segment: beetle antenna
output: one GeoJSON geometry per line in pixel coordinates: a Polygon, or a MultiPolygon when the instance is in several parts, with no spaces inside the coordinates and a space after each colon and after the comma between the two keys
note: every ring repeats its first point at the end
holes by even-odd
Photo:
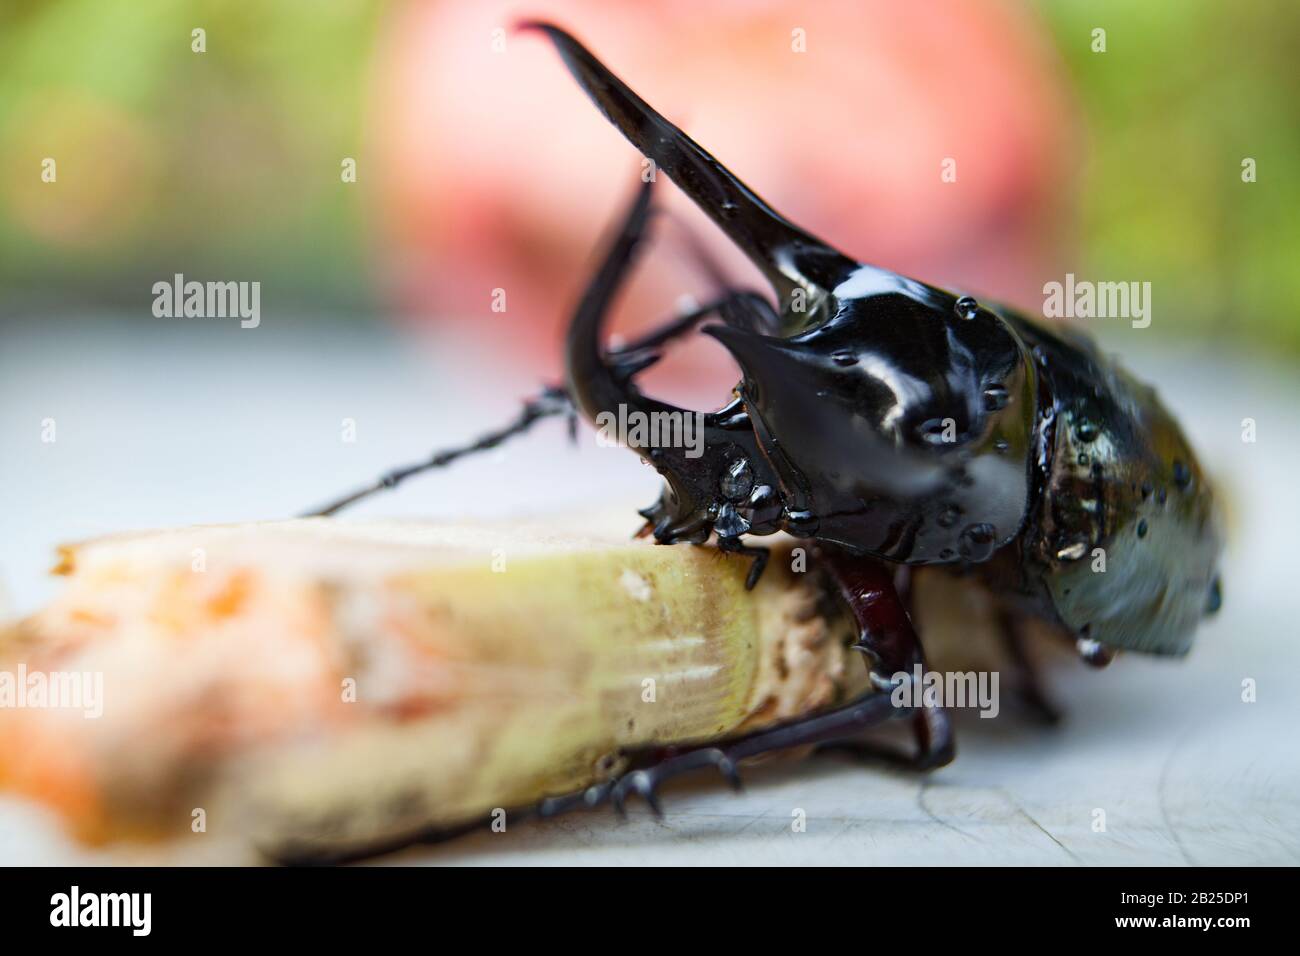
{"type": "Polygon", "coordinates": [[[445,467],[464,457],[496,448],[506,441],[531,429],[538,421],[560,415],[574,416],[574,407],[566,391],[558,386],[548,386],[538,395],[528,400],[515,418],[504,427],[487,433],[468,445],[436,452],[424,461],[389,471],[372,484],[345,496],[319,509],[306,513],[302,517],[321,517],[330,516],[374,494],[394,488],[406,479],[418,474],[445,467]]]}
{"type": "MultiPolygon", "coordinates": [[[[343,497],[322,508],[305,513],[304,517],[330,516],[374,494],[393,488],[413,475],[445,467],[462,457],[495,448],[517,435],[522,435],[543,419],[563,415],[567,416],[569,439],[576,443],[577,413],[568,393],[560,385],[551,385],[527,402],[515,418],[504,427],[488,433],[469,445],[437,452],[424,461],[390,471],[372,484],[343,497]]],[[[625,383],[660,359],[660,347],[690,331],[709,315],[726,313],[738,300],[767,302],[755,292],[732,292],[717,300],[706,303],[667,322],[608,354],[613,376],[625,383]]]]}

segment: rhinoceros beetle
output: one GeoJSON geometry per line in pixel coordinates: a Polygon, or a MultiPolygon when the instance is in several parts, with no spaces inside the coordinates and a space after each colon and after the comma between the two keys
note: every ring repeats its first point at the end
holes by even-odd
{"type": "MultiPolygon", "coordinates": [[[[582,89],[621,133],[695,202],[762,272],[776,296],[734,290],[616,351],[603,346],[604,320],[647,226],[654,176],[642,185],[574,314],[567,337],[567,381],[527,403],[517,420],[474,443],[393,472],[316,514],[328,514],[411,475],[497,445],[543,418],[577,412],[592,421],[620,410],[650,416],[684,411],[644,395],[634,380],[668,342],[715,314],[721,321],[701,329],[729,349],[743,375],[723,408],[705,416],[703,452],[694,457],[678,446],[628,443],[666,479],[660,500],[642,512],[644,527],[661,544],[716,542],[720,550],[752,556],[749,586],[761,575],[767,552],[744,539],[780,532],[811,540],[856,618],[874,684],[885,689],[924,658],[907,608],[909,570],[927,564],[980,575],[999,602],[1010,641],[1026,616],[1048,621],[1074,640],[1086,660],[1101,665],[1118,649],[1185,654],[1198,620],[1220,604],[1216,569],[1221,543],[1212,492],[1184,436],[1151,389],[1133,380],[1080,333],[1046,326],[1006,307],[940,289],[852,259],[783,218],[701,147],[642,100],[570,35],[547,23],[521,24],[550,38],[582,89]],[[1107,554],[1108,573],[1094,573],[1090,560],[1100,548],[1107,554]]],[[[898,715],[878,692],[833,710],[724,743],[657,757],[612,783],[544,802],[542,815],[639,792],[652,802],[662,779],[706,764],[732,775],[738,759],[796,745],[842,742],[859,729],[898,715]]],[[[922,706],[912,713],[919,749],[911,764],[932,768],[953,758],[952,736],[942,709],[922,706]]]]}

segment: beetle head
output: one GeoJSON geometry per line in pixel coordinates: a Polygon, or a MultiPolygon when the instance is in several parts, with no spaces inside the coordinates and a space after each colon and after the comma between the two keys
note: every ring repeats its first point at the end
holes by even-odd
{"type": "Polygon", "coordinates": [[[900,561],[983,560],[1020,529],[1029,492],[1029,463],[1036,405],[1035,371],[1019,338],[999,316],[974,302],[862,265],[828,291],[822,303],[825,317],[789,337],[767,336],[732,327],[712,326],[704,329],[730,349],[745,375],[740,389],[764,449],[789,492],[792,508],[820,515],[813,530],[819,537],[900,561]]]}

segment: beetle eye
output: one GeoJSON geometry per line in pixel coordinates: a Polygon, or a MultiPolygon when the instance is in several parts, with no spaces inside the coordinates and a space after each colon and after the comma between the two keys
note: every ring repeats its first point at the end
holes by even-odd
{"type": "Polygon", "coordinates": [[[965,320],[972,320],[978,315],[979,309],[979,304],[973,297],[967,296],[963,296],[956,300],[954,310],[958,316],[965,320]]]}

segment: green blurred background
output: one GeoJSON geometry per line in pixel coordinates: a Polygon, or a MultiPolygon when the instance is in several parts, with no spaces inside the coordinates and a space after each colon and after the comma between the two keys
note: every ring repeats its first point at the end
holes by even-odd
{"type": "Polygon", "coordinates": [[[0,283],[4,296],[69,305],[139,305],[143,288],[176,271],[243,278],[272,275],[304,305],[363,306],[370,300],[363,198],[340,187],[339,159],[326,166],[321,157],[356,157],[360,148],[367,70],[382,4],[371,0],[276,0],[264,3],[67,0],[5,0],[0,7],[0,184],[0,232],[0,283]],[[59,190],[32,188],[33,176],[46,156],[56,157],[59,190]],[[191,52],[191,30],[198,24],[207,31],[207,50],[201,58],[191,52]]]}
{"type": "Polygon", "coordinates": [[[1281,2],[1173,2],[1127,3],[1120,0],[1049,2],[1038,4],[1063,56],[1089,131],[1090,150],[1080,193],[1082,246],[1096,273],[1141,272],[1161,288],[1180,290],[1179,310],[1186,326],[1243,345],[1284,348],[1293,355],[1300,354],[1300,258],[1300,232],[1294,220],[1300,201],[1300,73],[1295,64],[1300,45],[1300,4],[1281,2]],[[1125,31],[1108,30],[1107,61],[1077,40],[1099,22],[1123,22],[1125,31]],[[1240,166],[1245,156],[1257,160],[1257,183],[1243,183],[1240,166]]]}
{"type": "MultiPolygon", "coordinates": [[[[367,120],[386,5],[378,0],[279,0],[255,3],[74,0],[6,0],[0,8],[0,312],[140,305],[142,288],[171,273],[275,276],[280,296],[310,308],[375,316],[387,307],[375,280],[375,217],[368,189],[339,189],[339,158],[368,158],[367,120]],[[44,156],[57,156],[60,190],[41,189],[35,179],[44,156]],[[187,41],[196,23],[208,30],[208,53],[194,57],[187,41]]],[[[1030,14],[1054,43],[1082,124],[1080,182],[1062,185],[1076,195],[1078,271],[1119,278],[1149,278],[1162,292],[1161,309],[1178,312],[1178,332],[1299,356],[1300,234],[1293,221],[1300,204],[1300,70],[1300,3],[1070,1],[1036,3],[1030,14]],[[1106,55],[1091,52],[1088,33],[1098,23],[1108,28],[1106,55]],[[1246,156],[1257,161],[1257,183],[1243,183],[1240,164],[1246,156]]]]}

